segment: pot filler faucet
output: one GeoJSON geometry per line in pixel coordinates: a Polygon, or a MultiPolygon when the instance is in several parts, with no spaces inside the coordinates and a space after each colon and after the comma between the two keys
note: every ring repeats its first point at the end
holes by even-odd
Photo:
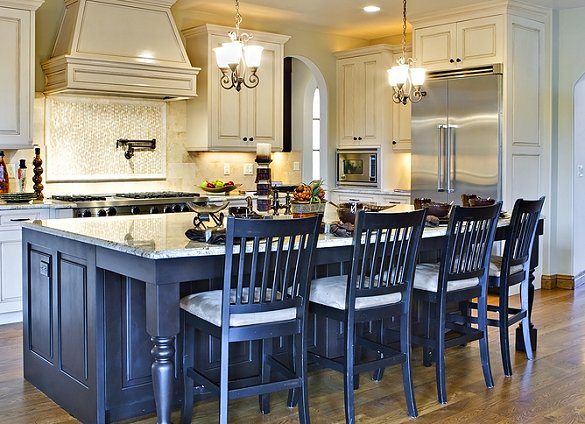
{"type": "Polygon", "coordinates": [[[116,148],[123,147],[125,150],[124,157],[129,160],[134,156],[134,150],[144,150],[148,149],[150,150],[154,150],[156,146],[156,139],[144,140],[117,139],[116,144],[116,148]]]}

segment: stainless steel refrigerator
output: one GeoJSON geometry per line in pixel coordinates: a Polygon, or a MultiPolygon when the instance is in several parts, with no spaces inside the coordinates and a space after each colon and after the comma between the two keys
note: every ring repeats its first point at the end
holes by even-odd
{"type": "Polygon", "coordinates": [[[424,88],[428,94],[418,103],[412,104],[412,153],[411,184],[412,198],[430,198],[434,201],[460,203],[461,194],[475,194],[481,197],[501,198],[502,76],[497,65],[477,73],[459,72],[455,74],[444,73],[432,75],[425,83],[424,88]]]}

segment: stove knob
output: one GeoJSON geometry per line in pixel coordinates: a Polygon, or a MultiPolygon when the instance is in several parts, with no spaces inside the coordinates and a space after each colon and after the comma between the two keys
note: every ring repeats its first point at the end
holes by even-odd
{"type": "Polygon", "coordinates": [[[140,212],[141,212],[139,207],[137,206],[133,206],[135,207],[132,207],[130,211],[132,215],[133,214],[140,214],[140,212]]]}
{"type": "Polygon", "coordinates": [[[174,205],[173,206],[173,211],[176,212],[181,212],[181,205],[177,204],[176,204],[174,205]]]}
{"type": "Polygon", "coordinates": [[[156,207],[154,206],[150,208],[149,213],[152,214],[156,214],[160,213],[159,209],[156,207]]]}
{"type": "Polygon", "coordinates": [[[173,213],[174,211],[173,212],[173,207],[169,205],[168,205],[164,207],[164,213],[173,213]]]}
{"type": "Polygon", "coordinates": [[[114,216],[118,213],[117,212],[116,208],[112,207],[109,207],[107,210],[107,215],[110,216],[114,216]]]}
{"type": "Polygon", "coordinates": [[[97,216],[102,217],[107,216],[107,214],[106,210],[102,209],[101,209],[97,212],[97,216]]]}
{"type": "Polygon", "coordinates": [[[91,212],[88,210],[84,210],[82,213],[82,217],[91,217],[91,212]]]}
{"type": "Polygon", "coordinates": [[[181,209],[182,212],[187,212],[191,211],[191,209],[186,204],[182,206],[181,209]]]}

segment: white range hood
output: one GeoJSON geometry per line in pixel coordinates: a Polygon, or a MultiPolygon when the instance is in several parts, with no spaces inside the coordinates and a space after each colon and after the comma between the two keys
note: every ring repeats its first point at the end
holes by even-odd
{"type": "Polygon", "coordinates": [[[62,93],[107,94],[125,96],[157,98],[183,98],[196,96],[196,80],[199,69],[191,66],[169,8],[177,0],[65,0],[66,9],[52,54],[51,58],[42,64],[45,77],[45,94],[62,93]]]}

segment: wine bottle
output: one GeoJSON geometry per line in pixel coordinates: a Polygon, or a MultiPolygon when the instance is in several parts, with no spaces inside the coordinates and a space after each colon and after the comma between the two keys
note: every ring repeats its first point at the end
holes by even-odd
{"type": "Polygon", "coordinates": [[[0,151],[0,193],[8,193],[9,191],[9,177],[7,167],[4,158],[4,151],[0,151]]]}

